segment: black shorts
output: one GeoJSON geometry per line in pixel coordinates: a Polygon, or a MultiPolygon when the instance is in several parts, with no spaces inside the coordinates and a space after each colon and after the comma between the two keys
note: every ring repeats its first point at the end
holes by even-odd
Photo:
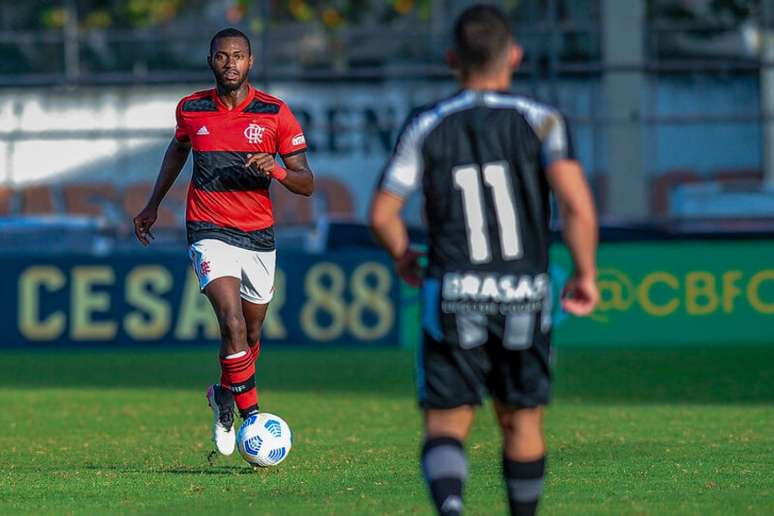
{"type": "Polygon", "coordinates": [[[417,386],[420,406],[425,409],[449,409],[467,405],[481,405],[487,394],[512,408],[532,408],[548,404],[550,396],[551,376],[550,368],[551,342],[550,330],[541,321],[540,314],[529,314],[533,319],[526,339],[518,346],[509,346],[504,335],[506,323],[487,317],[481,321],[480,338],[475,343],[460,343],[456,336],[446,332],[438,339],[425,329],[423,333],[422,347],[419,351],[417,373],[417,386]],[[492,327],[500,327],[502,331],[492,331],[492,327]]]}

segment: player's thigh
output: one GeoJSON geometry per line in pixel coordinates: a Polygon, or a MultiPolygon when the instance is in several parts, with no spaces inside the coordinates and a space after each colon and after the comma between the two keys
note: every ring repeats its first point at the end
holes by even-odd
{"type": "Polygon", "coordinates": [[[240,279],[228,276],[224,276],[211,281],[205,287],[204,292],[212,305],[219,323],[222,339],[221,354],[226,355],[236,353],[247,349],[246,330],[245,320],[242,311],[240,292],[240,279]]]}
{"type": "Polygon", "coordinates": [[[208,283],[204,290],[204,293],[210,301],[219,320],[224,320],[227,316],[237,314],[242,315],[242,301],[240,295],[240,279],[225,276],[214,280],[208,283]]]}
{"type": "Polygon", "coordinates": [[[276,251],[261,251],[241,250],[239,257],[241,280],[241,288],[240,292],[242,299],[250,303],[258,305],[267,305],[273,298],[275,289],[274,287],[276,260],[276,251]]]}

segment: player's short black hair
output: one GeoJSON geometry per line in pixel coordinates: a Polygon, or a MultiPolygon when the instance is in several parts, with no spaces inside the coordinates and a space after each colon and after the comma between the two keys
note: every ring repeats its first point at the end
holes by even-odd
{"type": "Polygon", "coordinates": [[[216,33],[212,38],[210,44],[210,55],[212,55],[213,50],[215,42],[219,39],[226,38],[235,38],[233,37],[241,38],[245,40],[247,45],[249,54],[251,55],[251,44],[248,36],[241,31],[233,27],[229,27],[221,30],[216,33]]]}
{"type": "Polygon", "coordinates": [[[466,9],[460,14],[455,23],[453,35],[453,41],[454,49],[462,69],[475,71],[484,69],[502,55],[513,36],[508,18],[501,9],[493,5],[477,4],[466,9]]]}

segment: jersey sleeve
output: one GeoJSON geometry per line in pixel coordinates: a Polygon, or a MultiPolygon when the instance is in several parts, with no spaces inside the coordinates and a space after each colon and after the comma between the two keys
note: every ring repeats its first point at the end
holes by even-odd
{"type": "Polygon", "coordinates": [[[277,152],[284,158],[306,151],[307,147],[304,134],[300,124],[290,109],[286,104],[282,104],[280,108],[279,114],[277,134],[277,152]]]}
{"type": "Polygon", "coordinates": [[[423,121],[421,117],[410,116],[400,133],[394,150],[384,168],[379,184],[379,189],[402,198],[407,197],[416,190],[420,185],[424,167],[424,159],[422,155],[423,135],[425,131],[422,131],[423,121]]]}
{"type": "Polygon", "coordinates": [[[565,117],[559,112],[555,110],[549,110],[545,116],[542,131],[541,160],[544,167],[547,167],[557,160],[575,160],[570,131],[565,117]]]}
{"type": "Polygon", "coordinates": [[[180,142],[190,142],[190,137],[187,132],[185,123],[182,112],[183,99],[178,104],[176,108],[176,120],[175,139],[180,142]]]}

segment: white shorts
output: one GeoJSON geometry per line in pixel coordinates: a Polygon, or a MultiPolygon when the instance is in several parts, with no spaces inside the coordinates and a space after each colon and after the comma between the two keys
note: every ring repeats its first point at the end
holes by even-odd
{"type": "Polygon", "coordinates": [[[192,244],[189,249],[189,254],[202,291],[212,281],[221,277],[234,277],[241,280],[240,294],[243,299],[249,302],[259,304],[268,304],[274,296],[274,281],[276,258],[276,251],[253,251],[230,245],[219,240],[213,239],[203,239],[192,244]]]}

